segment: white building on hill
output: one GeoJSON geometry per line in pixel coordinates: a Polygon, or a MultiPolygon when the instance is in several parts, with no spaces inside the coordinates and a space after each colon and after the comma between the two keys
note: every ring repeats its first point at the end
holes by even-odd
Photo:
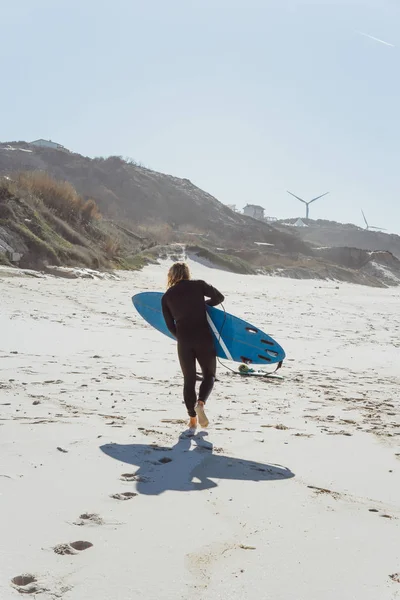
{"type": "Polygon", "coordinates": [[[29,144],[39,147],[54,149],[59,150],[68,151],[64,146],[58,143],[54,142],[50,140],[40,139],[33,141],[29,144]]]}
{"type": "Polygon", "coordinates": [[[245,206],[243,210],[243,214],[252,217],[256,219],[263,220],[264,218],[264,208],[258,205],[249,204],[245,206]]]}

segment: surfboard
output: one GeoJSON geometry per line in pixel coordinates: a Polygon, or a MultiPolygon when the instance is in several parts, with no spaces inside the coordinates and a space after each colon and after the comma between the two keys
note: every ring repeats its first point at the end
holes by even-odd
{"type": "MultiPolygon", "coordinates": [[[[257,364],[268,365],[282,362],[286,356],[282,347],[270,336],[251,324],[218,308],[206,306],[208,323],[213,334],[217,357],[247,364],[257,364]]],[[[134,306],[143,319],[156,329],[172,339],[176,340],[168,329],[162,312],[161,301],[163,293],[159,292],[142,292],[133,296],[132,301],[134,306]]]]}

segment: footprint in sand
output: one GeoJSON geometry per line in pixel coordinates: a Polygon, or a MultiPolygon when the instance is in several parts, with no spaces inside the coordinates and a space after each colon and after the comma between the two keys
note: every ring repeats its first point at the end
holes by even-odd
{"type": "Polygon", "coordinates": [[[77,553],[71,548],[72,547],[68,544],[60,544],[56,546],[53,549],[56,554],[63,555],[73,555],[77,553]]]}
{"type": "Polygon", "coordinates": [[[137,493],[129,492],[125,492],[121,493],[118,493],[111,495],[111,498],[118,500],[129,500],[133,498],[138,495],[137,493]]]}
{"type": "Polygon", "coordinates": [[[19,592],[25,594],[33,594],[38,593],[46,591],[38,585],[37,580],[35,576],[30,574],[24,574],[14,577],[11,581],[11,585],[19,592]]]}
{"type": "Polygon", "coordinates": [[[136,481],[136,477],[135,473],[125,473],[120,476],[120,479],[123,481],[131,482],[136,481]]]}
{"type": "Polygon", "coordinates": [[[94,546],[92,543],[85,541],[77,541],[69,544],[61,544],[54,547],[54,553],[62,555],[74,555],[81,551],[85,550],[94,546]]]}
{"type": "Polygon", "coordinates": [[[84,513],[79,516],[79,520],[78,520],[73,523],[78,526],[91,525],[102,525],[104,524],[104,520],[97,514],[93,513],[84,513]]]}
{"type": "Polygon", "coordinates": [[[341,497],[340,493],[324,488],[316,487],[317,486],[308,485],[307,487],[313,490],[317,495],[322,494],[330,495],[331,496],[336,500],[340,498],[341,497]]]}
{"type": "Polygon", "coordinates": [[[127,482],[133,482],[144,483],[149,481],[151,480],[147,477],[139,475],[137,475],[134,473],[125,473],[120,476],[120,480],[127,482]]]}

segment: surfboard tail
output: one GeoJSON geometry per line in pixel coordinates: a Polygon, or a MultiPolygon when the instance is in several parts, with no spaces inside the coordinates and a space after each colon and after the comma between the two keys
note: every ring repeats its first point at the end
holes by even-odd
{"type": "Polygon", "coordinates": [[[225,354],[227,360],[233,361],[233,358],[222,337],[221,333],[219,332],[218,331],[209,314],[207,312],[207,320],[211,329],[213,332],[215,336],[217,341],[221,347],[225,354]]]}

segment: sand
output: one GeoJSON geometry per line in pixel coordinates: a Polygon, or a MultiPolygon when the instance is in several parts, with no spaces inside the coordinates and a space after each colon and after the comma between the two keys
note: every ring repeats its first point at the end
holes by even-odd
{"type": "Polygon", "coordinates": [[[284,381],[242,379],[219,366],[218,382],[208,408],[211,427],[192,438],[186,435],[186,417],[181,395],[181,380],[174,343],[148,326],[135,312],[129,298],[138,291],[163,289],[168,262],[134,273],[121,273],[118,279],[92,280],[0,275],[0,600],[16,599],[21,594],[44,599],[85,600],[167,599],[380,600],[400,599],[400,367],[400,292],[325,282],[233,275],[192,263],[193,274],[215,284],[226,296],[226,310],[261,326],[285,347],[284,381]]]}

